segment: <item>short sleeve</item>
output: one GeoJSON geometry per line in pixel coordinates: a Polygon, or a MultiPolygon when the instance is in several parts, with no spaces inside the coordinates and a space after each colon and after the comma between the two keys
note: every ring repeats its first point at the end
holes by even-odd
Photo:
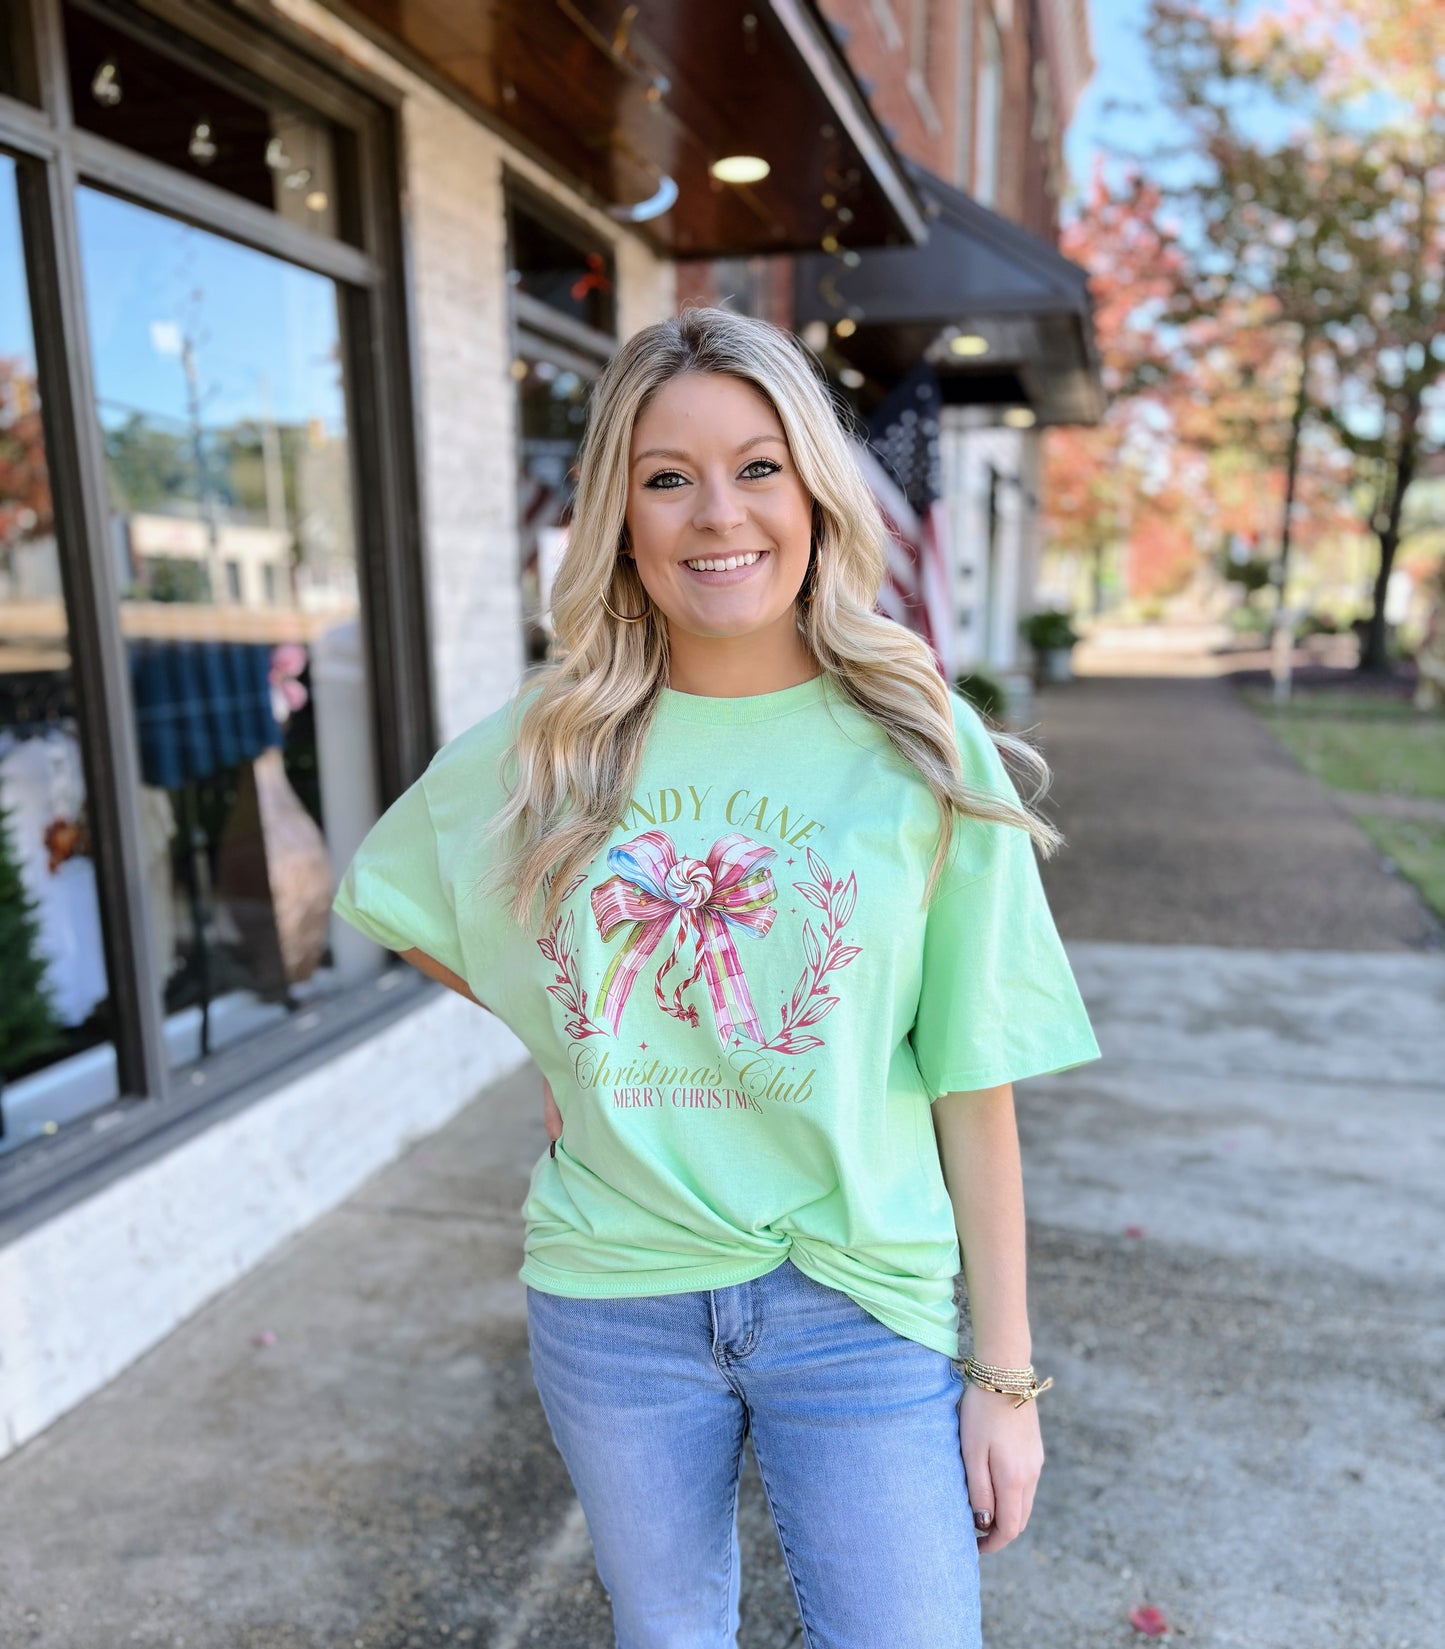
{"type": "Polygon", "coordinates": [[[396,951],[417,948],[464,978],[465,968],[453,898],[441,875],[436,832],[422,777],[396,799],[364,839],[343,876],[333,907],[337,915],[379,944],[396,951]]]}
{"type": "MultiPolygon", "coordinates": [[[[1020,827],[975,820],[954,822],[958,843],[950,858],[951,873],[926,915],[919,1002],[911,1036],[916,1063],[932,1098],[1066,1070],[1102,1056],[1048,904],[1031,836],[1020,827]]],[[[986,729],[971,709],[960,713],[960,746],[966,782],[1017,799],[1017,793],[986,729]]]]}

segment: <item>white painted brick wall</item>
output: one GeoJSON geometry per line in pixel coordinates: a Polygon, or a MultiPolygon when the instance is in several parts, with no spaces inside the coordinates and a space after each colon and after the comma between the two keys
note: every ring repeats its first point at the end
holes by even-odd
{"type": "MultiPolygon", "coordinates": [[[[408,1017],[0,1249],[0,1455],[15,1449],[117,1374],[291,1235],[340,1202],[415,1139],[441,1126],[481,1089],[525,1061],[525,1050],[500,1022],[455,998],[436,996],[408,1017]]],[[[323,54],[340,52],[400,89],[404,224],[408,245],[423,521],[439,734],[448,739],[496,707],[516,687],[523,661],[518,577],[515,392],[508,370],[502,169],[504,162],[614,242],[618,267],[620,329],[623,336],[675,308],[674,270],[646,247],[311,0],[277,0],[277,10],[314,35],[323,54]]]]}
{"type": "Polygon", "coordinates": [[[0,1249],[0,1454],[15,1449],[114,1376],[294,1233],[347,1197],[415,1140],[443,1125],[466,1099],[526,1060],[525,1050],[500,1022],[457,997],[437,991],[420,1008],[321,1068],[279,1090],[0,1249]]]}

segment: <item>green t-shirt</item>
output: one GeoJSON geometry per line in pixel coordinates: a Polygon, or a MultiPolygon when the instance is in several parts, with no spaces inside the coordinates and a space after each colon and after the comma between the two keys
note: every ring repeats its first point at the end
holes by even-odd
{"type": "MultiPolygon", "coordinates": [[[[524,1281],[543,1292],[584,1297],[662,1294],[727,1286],[763,1275],[788,1258],[817,1281],[845,1292],[889,1327],[952,1357],[960,1355],[953,1288],[960,1252],[929,1111],[933,1098],[1074,1067],[1100,1053],[1046,901],[1031,840],[1021,828],[958,820],[943,889],[926,913],[920,903],[940,824],[932,792],[825,674],[781,691],[728,699],[663,690],[627,812],[545,932],[521,929],[505,916],[505,894],[477,890],[499,851],[481,829],[506,796],[509,703],[446,746],[371,831],[346,873],[334,908],[364,933],[393,949],[419,948],[455,972],[523,1041],[552,1086],[565,1126],[554,1154],[542,1152],[526,1192],[524,1281]]],[[[954,692],[955,727],[966,780],[1003,796],[1017,794],[979,715],[954,692]]]]}

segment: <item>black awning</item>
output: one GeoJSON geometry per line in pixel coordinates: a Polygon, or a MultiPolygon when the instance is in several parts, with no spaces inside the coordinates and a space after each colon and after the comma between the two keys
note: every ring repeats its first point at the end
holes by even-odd
{"type": "Polygon", "coordinates": [[[852,269],[836,256],[815,253],[796,258],[795,325],[851,318],[857,328],[845,339],[834,334],[830,348],[884,386],[899,380],[922,358],[936,365],[947,405],[1027,405],[1040,425],[1097,423],[1105,406],[1086,271],[1038,237],[968,197],[914,162],[904,164],[924,204],[930,232],[926,245],[861,250],[852,269]],[[985,338],[987,353],[960,357],[949,345],[955,336],[985,338]]]}

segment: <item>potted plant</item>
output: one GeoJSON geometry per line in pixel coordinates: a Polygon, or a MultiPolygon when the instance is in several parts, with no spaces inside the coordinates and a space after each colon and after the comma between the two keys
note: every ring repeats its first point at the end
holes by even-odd
{"type": "Polygon", "coordinates": [[[957,691],[971,702],[983,715],[996,719],[1001,718],[1005,710],[1007,698],[1004,686],[992,674],[980,669],[957,677],[954,684],[957,691]]]}
{"type": "Polygon", "coordinates": [[[1020,629],[1023,636],[1033,650],[1036,658],[1038,679],[1043,682],[1063,682],[1073,679],[1071,652],[1079,637],[1072,624],[1070,615],[1062,610],[1043,609],[1022,620],[1020,629]]]}

